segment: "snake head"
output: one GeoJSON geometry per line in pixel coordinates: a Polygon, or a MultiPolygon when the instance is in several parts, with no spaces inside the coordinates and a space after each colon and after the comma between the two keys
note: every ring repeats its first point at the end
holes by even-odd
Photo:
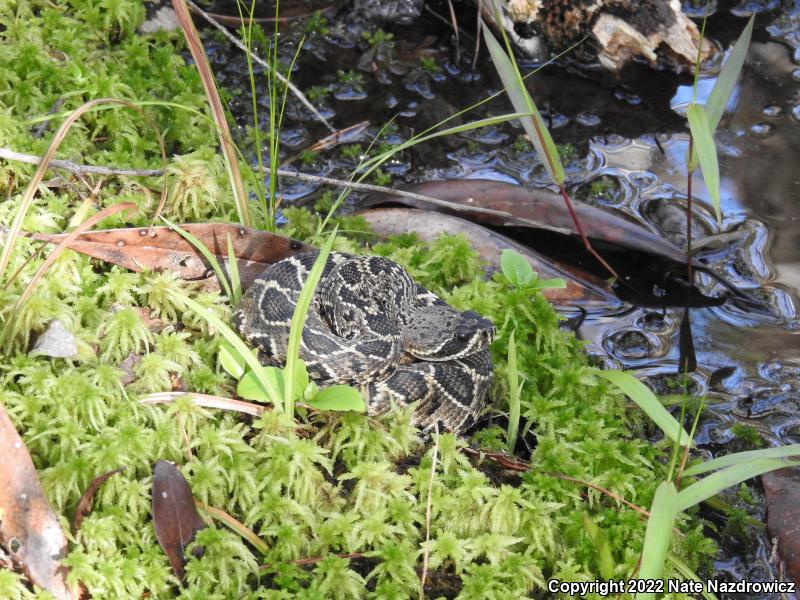
{"type": "Polygon", "coordinates": [[[434,361],[445,361],[471,355],[488,348],[496,333],[493,323],[488,319],[473,311],[460,312],[444,304],[427,307],[423,310],[413,312],[409,317],[404,336],[404,348],[407,353],[421,360],[434,361]]]}

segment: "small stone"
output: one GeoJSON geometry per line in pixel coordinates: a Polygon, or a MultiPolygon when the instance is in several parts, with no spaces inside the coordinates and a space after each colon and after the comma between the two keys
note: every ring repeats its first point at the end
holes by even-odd
{"type": "Polygon", "coordinates": [[[49,324],[47,328],[38,338],[31,352],[35,354],[56,358],[75,358],[78,354],[77,343],[74,334],[66,329],[59,319],[54,319],[49,324]]]}
{"type": "Polygon", "coordinates": [[[153,33],[160,30],[169,31],[179,29],[180,25],[175,12],[172,8],[166,7],[162,7],[156,12],[154,16],[143,23],[139,28],[140,33],[153,33]]]}

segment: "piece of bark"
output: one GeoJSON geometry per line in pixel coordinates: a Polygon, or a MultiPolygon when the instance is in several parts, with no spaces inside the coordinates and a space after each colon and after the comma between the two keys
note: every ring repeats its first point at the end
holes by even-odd
{"type": "Polygon", "coordinates": [[[784,564],[786,577],[800,587],[800,468],[786,468],[762,475],[762,483],[765,491],[768,513],[768,529],[771,540],[776,538],[778,553],[784,564]]]}
{"type": "Polygon", "coordinates": [[[20,569],[31,583],[47,591],[58,600],[71,600],[79,597],[78,591],[69,587],[66,580],[68,571],[61,563],[67,552],[67,541],[57,517],[44,494],[31,458],[25,445],[17,432],[4,407],[0,404],[0,484],[0,542],[15,569],[20,569]]]}
{"type": "MultiPolygon", "coordinates": [[[[207,527],[197,511],[189,484],[175,465],[169,461],[159,460],[154,464],[153,473],[152,506],[154,528],[157,539],[167,555],[174,572],[179,579],[183,579],[186,560],[185,549],[193,540],[197,532],[207,527]]],[[[200,557],[201,551],[197,550],[195,556],[200,557]]]]}
{"type": "Polygon", "coordinates": [[[541,291],[547,299],[556,304],[585,305],[599,305],[618,308],[621,303],[605,281],[591,274],[564,265],[551,260],[515,241],[491,230],[461,218],[425,210],[405,208],[377,208],[358,212],[378,235],[385,236],[414,232],[423,240],[431,242],[442,233],[453,235],[462,234],[468,239],[471,245],[490,266],[490,273],[500,269],[500,257],[503,249],[515,250],[526,258],[541,279],[563,278],[568,286],[562,289],[546,289],[541,291]]]}
{"type": "MultiPolygon", "coordinates": [[[[697,58],[698,46],[702,44],[701,61],[709,57],[713,49],[707,40],[701,40],[697,26],[682,12],[680,0],[597,0],[589,3],[575,0],[500,0],[502,11],[502,26],[514,45],[529,58],[547,60],[588,36],[592,42],[580,48],[587,55],[586,47],[594,49],[598,61],[609,70],[617,72],[634,60],[644,60],[654,67],[666,65],[680,71],[691,71],[697,58]]],[[[492,2],[482,2],[483,17],[489,22],[495,23],[495,14],[492,2]]]]}

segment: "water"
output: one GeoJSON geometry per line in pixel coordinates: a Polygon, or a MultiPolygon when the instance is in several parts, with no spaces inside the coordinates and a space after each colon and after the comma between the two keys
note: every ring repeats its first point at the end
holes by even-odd
{"type": "MultiPolygon", "coordinates": [[[[744,449],[732,428],[737,422],[756,428],[769,445],[800,444],[800,169],[800,5],[796,3],[742,2],[715,8],[707,30],[722,47],[729,47],[753,11],[761,12],[743,76],[729,103],[717,138],[721,170],[722,222],[718,223],[700,174],[694,176],[693,240],[704,243],[700,255],[714,271],[767,302],[773,314],[754,314],[731,305],[691,309],[690,316],[698,367],[685,383],[677,376],[682,308],[634,307],[593,312],[577,332],[589,345],[589,351],[607,364],[634,369],[663,393],[689,392],[708,395],[709,404],[697,432],[700,451],[710,456],[744,449]]],[[[530,80],[529,88],[562,148],[568,181],[576,197],[600,206],[615,208],[683,248],[686,244],[686,155],[688,139],[681,115],[692,96],[691,79],[634,65],[619,81],[599,72],[582,74],[567,66],[549,66],[530,80]]],[[[394,144],[496,91],[498,85],[484,52],[475,71],[471,70],[474,19],[460,6],[462,52],[456,57],[450,28],[429,10],[447,15],[446,3],[434,3],[412,27],[386,26],[395,39],[371,46],[360,36],[365,26],[354,17],[340,16],[327,34],[310,33],[293,77],[303,90],[318,85],[316,104],[338,129],[369,119],[370,125],[352,139],[366,147],[384,124],[394,117],[386,139],[394,144]]],[[[438,140],[397,156],[385,170],[394,176],[393,185],[436,178],[479,177],[547,187],[547,174],[529,146],[516,144],[522,130],[513,123],[438,140]]],[[[716,535],[722,546],[715,567],[719,578],[768,580],[776,577],[771,545],[764,532],[754,531],[746,543],[725,532],[716,535]]],[[[329,134],[295,99],[290,99],[282,137],[287,158],[329,134]]],[[[207,37],[212,65],[222,85],[249,91],[244,56],[207,37]]],[[[356,162],[337,151],[326,151],[295,167],[309,173],[347,178],[356,162]]],[[[319,194],[318,185],[281,181],[286,201],[313,203],[319,194]]],[[[231,102],[242,129],[253,122],[247,93],[231,102]]],[[[495,99],[469,115],[474,119],[510,111],[505,99],[495,99]]],[[[698,100],[703,101],[712,87],[718,58],[700,78],[698,100]]],[[[702,291],[713,296],[724,291],[712,278],[698,277],[702,291]]],[[[760,505],[748,509],[763,520],[763,497],[757,485],[753,488],[760,505]]],[[[283,27],[284,43],[297,39],[297,33],[283,27]]],[[[730,503],[744,506],[733,491],[724,496],[730,503]]],[[[262,120],[267,117],[265,94],[260,99],[262,120]]],[[[723,519],[708,510],[706,516],[721,525],[723,519]]],[[[662,291],[654,284],[653,298],[662,291]]],[[[360,194],[350,200],[357,207],[360,194]]]]}

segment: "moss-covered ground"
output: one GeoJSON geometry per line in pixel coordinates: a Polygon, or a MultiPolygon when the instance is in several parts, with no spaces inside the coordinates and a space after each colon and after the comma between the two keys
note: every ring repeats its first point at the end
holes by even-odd
{"type": "MultiPolygon", "coordinates": [[[[14,282],[0,290],[0,317],[16,321],[17,334],[3,350],[0,399],[25,439],[53,508],[67,523],[90,480],[106,471],[126,466],[100,488],[92,511],[69,544],[70,580],[81,582],[94,598],[382,598],[418,597],[433,449],[420,441],[403,413],[374,420],[356,414],[297,417],[270,411],[258,418],[199,408],[186,398],[169,405],[141,406],[139,396],[178,387],[230,397],[236,385],[217,364],[219,338],[172,294],[181,289],[228,320],[231,310],[224,296],[202,291],[168,273],[131,273],[68,251],[50,269],[27,304],[14,315],[9,310],[42,261],[37,242],[18,240],[8,273],[20,272],[14,282]],[[156,538],[151,521],[151,469],[158,458],[177,462],[198,500],[234,515],[262,538],[270,550],[262,556],[235,533],[220,525],[207,528],[196,537],[205,554],[189,560],[185,582],[180,586],[156,538]],[[56,317],[78,338],[79,357],[70,361],[27,354],[31,339],[56,317]],[[132,354],[141,355],[129,384],[123,386],[121,364],[132,354]],[[162,320],[168,327],[155,334],[144,317],[162,320]],[[321,558],[317,563],[297,564],[298,559],[321,558]]],[[[522,418],[535,442],[530,473],[513,474],[459,451],[469,440],[441,436],[431,500],[428,595],[478,600],[550,596],[547,579],[596,580],[603,572],[596,545],[584,522],[591,518],[609,542],[615,578],[631,575],[639,557],[646,523],[637,512],[579,484],[552,477],[553,471],[594,483],[644,508],[650,505],[655,487],[664,477],[669,448],[646,440],[643,416],[627,407],[625,398],[589,374],[581,342],[560,327],[558,316],[537,290],[514,287],[500,275],[484,280],[477,255],[462,238],[442,238],[428,247],[410,235],[378,244],[357,219],[346,219],[338,248],[384,254],[404,265],[423,284],[459,308],[472,308],[493,319],[499,332],[493,347],[497,381],[492,396],[496,412],[506,409],[506,343],[515,330],[522,377],[522,418]]],[[[197,74],[183,58],[181,33],[134,34],[145,10],[135,0],[4,1],[0,19],[0,146],[42,155],[53,133],[27,121],[52,109],[69,110],[92,98],[116,96],[138,101],[167,101],[205,112],[205,100],[197,74]]],[[[227,179],[216,156],[216,135],[208,122],[189,110],[148,105],[145,109],[163,131],[172,160],[171,192],[166,214],[180,222],[235,219],[227,179]]],[[[117,108],[89,113],[70,132],[58,155],[90,164],[159,168],[158,146],[137,112],[117,108]]],[[[43,185],[23,229],[57,233],[66,229],[81,204],[80,183],[43,185]]],[[[135,217],[107,219],[99,227],[146,224],[157,203],[161,179],[107,179],[94,202],[96,207],[132,200],[140,209],[135,217]]],[[[0,223],[7,226],[34,167],[0,161],[0,223]]],[[[671,551],[696,569],[714,550],[697,519],[684,519],[671,551]]],[[[284,233],[313,241],[317,216],[291,208],[284,233]]],[[[0,569],[0,598],[46,597],[27,588],[21,575],[0,569]]],[[[483,446],[503,446],[503,432],[496,428],[477,432],[472,441],[483,446]]]]}

